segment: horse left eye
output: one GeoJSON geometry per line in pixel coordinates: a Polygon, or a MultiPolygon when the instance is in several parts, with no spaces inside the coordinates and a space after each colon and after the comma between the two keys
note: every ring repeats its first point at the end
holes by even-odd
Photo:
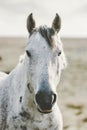
{"type": "Polygon", "coordinates": [[[31,57],[31,53],[27,50],[26,49],[26,53],[28,57],[31,57]]]}
{"type": "Polygon", "coordinates": [[[59,51],[58,54],[59,57],[61,55],[61,51],[59,51]]]}

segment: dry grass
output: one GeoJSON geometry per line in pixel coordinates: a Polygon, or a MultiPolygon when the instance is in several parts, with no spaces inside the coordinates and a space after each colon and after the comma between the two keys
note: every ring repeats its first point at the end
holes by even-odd
{"type": "Polygon", "coordinates": [[[68,65],[67,69],[63,71],[65,72],[62,73],[61,81],[58,90],[60,98],[60,107],[61,107],[64,119],[64,129],[67,130],[86,130],[87,128],[87,100],[86,102],[87,96],[87,61],[87,57],[86,59],[87,53],[87,39],[63,39],[66,55],[67,55],[68,65]]]}

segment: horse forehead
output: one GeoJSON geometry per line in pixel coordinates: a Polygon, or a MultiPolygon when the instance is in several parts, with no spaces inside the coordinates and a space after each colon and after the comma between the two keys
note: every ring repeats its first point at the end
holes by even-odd
{"type": "MultiPolygon", "coordinates": [[[[28,44],[28,49],[32,51],[37,51],[38,49],[38,53],[40,50],[41,52],[45,51],[47,52],[51,52],[51,48],[48,44],[46,40],[43,38],[39,32],[34,32],[30,37],[28,44]]],[[[44,53],[45,53],[46,52],[44,52],[44,53]]]]}

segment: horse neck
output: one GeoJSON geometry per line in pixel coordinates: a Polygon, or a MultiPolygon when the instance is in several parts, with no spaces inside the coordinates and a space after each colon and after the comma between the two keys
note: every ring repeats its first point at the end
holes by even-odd
{"type": "Polygon", "coordinates": [[[15,111],[19,113],[20,110],[21,112],[21,108],[27,109],[29,108],[30,110],[30,101],[32,104],[33,100],[32,97],[33,97],[30,93],[27,86],[29,77],[29,70],[28,66],[29,68],[28,64],[29,66],[27,59],[25,58],[22,63],[19,63],[15,69],[11,72],[10,77],[10,83],[11,81],[9,94],[10,96],[11,104],[14,104],[13,108],[14,110],[15,111]]]}
{"type": "Polygon", "coordinates": [[[28,66],[26,61],[24,58],[24,61],[23,61],[17,65],[17,67],[13,70],[12,74],[13,74],[12,78],[13,76],[13,83],[14,81],[19,88],[21,86],[22,89],[23,85],[25,86],[27,82],[28,78],[28,66]]]}

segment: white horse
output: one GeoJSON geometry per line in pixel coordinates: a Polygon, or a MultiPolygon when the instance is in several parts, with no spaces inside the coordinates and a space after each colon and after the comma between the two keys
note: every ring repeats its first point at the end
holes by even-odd
{"type": "Polygon", "coordinates": [[[30,34],[28,42],[26,48],[25,53],[20,62],[12,72],[8,75],[4,74],[5,73],[0,73],[1,78],[0,79],[0,130],[62,130],[62,118],[57,102],[57,89],[56,91],[59,82],[61,71],[65,66],[66,65],[66,61],[64,53],[62,46],[62,44],[58,35],[61,25],[61,21],[59,16],[57,13],[53,21],[52,25],[53,26],[49,28],[46,26],[41,26],[38,28],[36,28],[32,13],[28,16],[27,23],[27,27],[28,31],[30,34]]]}

